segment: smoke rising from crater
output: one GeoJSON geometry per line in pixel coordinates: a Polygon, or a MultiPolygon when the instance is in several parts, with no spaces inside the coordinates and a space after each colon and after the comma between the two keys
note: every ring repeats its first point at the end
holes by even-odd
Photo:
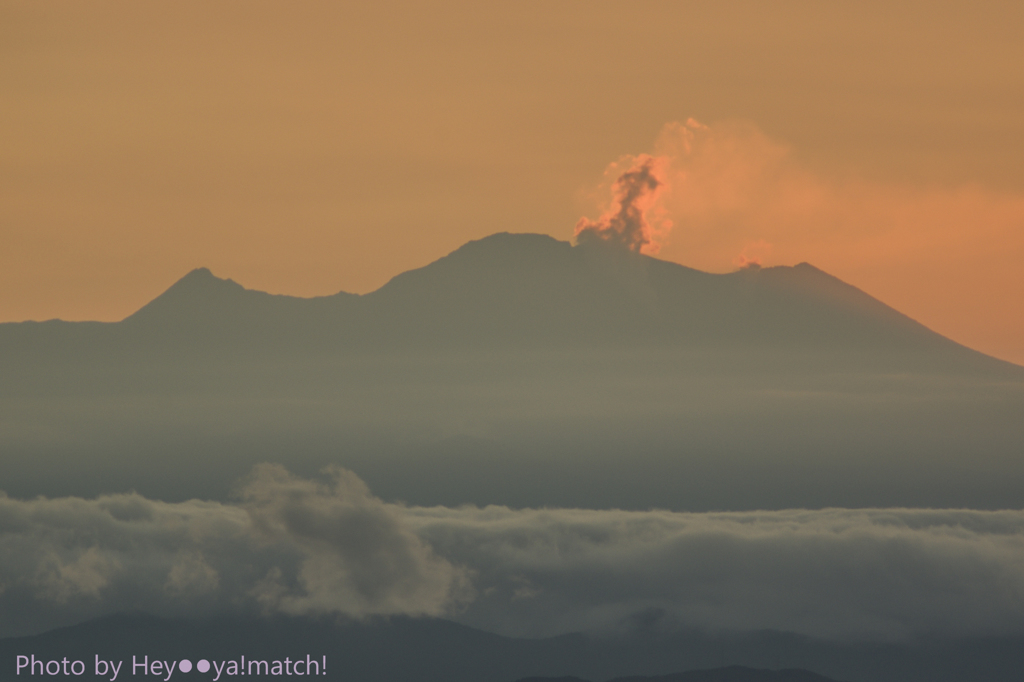
{"type": "Polygon", "coordinates": [[[648,154],[625,157],[608,167],[602,188],[611,195],[611,204],[597,221],[580,219],[575,231],[580,242],[592,236],[705,271],[723,272],[752,265],[789,265],[806,261],[855,285],[954,340],[1018,363],[1023,359],[1024,315],[1007,314],[1004,292],[1024,287],[1024,271],[1018,265],[1024,252],[1024,195],[967,184],[955,187],[908,185],[869,179],[847,170],[829,172],[811,167],[787,145],[769,136],[750,121],[730,120],[706,125],[692,119],[665,124],[648,154]]]}
{"type": "MultiPolygon", "coordinates": [[[[663,219],[652,218],[660,194],[666,183],[664,178],[666,159],[642,154],[634,159],[628,169],[619,175],[612,185],[612,203],[596,222],[582,217],[575,227],[575,235],[580,243],[596,240],[612,243],[634,252],[656,253],[660,247],[657,238],[671,227],[671,223],[663,219]]],[[[614,163],[609,171],[617,168],[614,163]]]]}

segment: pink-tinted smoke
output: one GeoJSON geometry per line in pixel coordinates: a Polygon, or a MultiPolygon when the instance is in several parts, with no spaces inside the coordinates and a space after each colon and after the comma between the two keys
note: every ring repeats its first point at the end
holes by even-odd
{"type": "Polygon", "coordinates": [[[659,196],[666,184],[666,173],[667,159],[643,154],[636,157],[630,168],[619,176],[612,185],[612,203],[596,222],[583,216],[575,227],[575,235],[579,243],[596,240],[615,244],[634,252],[657,253],[660,247],[656,237],[670,229],[671,223],[666,220],[660,220],[653,216],[659,196]]]}
{"type": "Polygon", "coordinates": [[[789,146],[768,136],[750,121],[727,121],[706,125],[691,119],[666,124],[649,155],[631,156],[609,167],[605,180],[611,185],[611,206],[598,221],[581,220],[575,231],[579,239],[601,238],[698,269],[714,272],[808,262],[861,288],[931,328],[971,347],[1024,365],[1024,297],[1012,292],[1024,292],[1024,190],[1002,191],[975,184],[947,187],[865,179],[848,173],[826,174],[802,164],[789,146]]]}

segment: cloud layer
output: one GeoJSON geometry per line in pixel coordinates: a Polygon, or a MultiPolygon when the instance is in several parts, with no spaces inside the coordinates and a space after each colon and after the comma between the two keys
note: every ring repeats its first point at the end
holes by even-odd
{"type": "Polygon", "coordinates": [[[19,501],[0,497],[0,633],[7,635],[38,630],[111,612],[137,610],[169,615],[200,616],[226,612],[342,613],[357,617],[376,614],[441,615],[468,595],[466,573],[432,552],[402,521],[402,509],[376,499],[353,473],[339,469],[327,470],[324,483],[297,479],[278,466],[261,464],[243,484],[238,505],[196,501],[173,504],[149,500],[135,494],[110,495],[93,500],[66,498],[19,501]]]}
{"type": "Polygon", "coordinates": [[[112,612],[138,609],[159,614],[199,616],[230,612],[340,613],[358,617],[381,613],[443,616],[504,634],[539,636],[579,630],[613,630],[647,624],[735,630],[773,629],[836,638],[890,639],[929,633],[952,635],[1020,634],[1024,629],[1024,511],[878,509],[723,513],[626,512],[613,510],[409,507],[381,502],[353,473],[333,468],[322,482],[297,479],[278,466],[263,465],[242,485],[237,505],[194,501],[170,504],[131,495],[29,500],[0,499],[0,631],[4,636],[33,632],[112,612]]]}
{"type": "Polygon", "coordinates": [[[625,626],[638,614],[655,615],[667,624],[731,630],[774,629],[828,637],[898,638],[923,633],[960,635],[1020,632],[1024,608],[1024,513],[893,509],[713,513],[633,512],[577,510],[513,510],[493,508],[409,510],[410,524],[445,557],[474,567],[481,595],[465,616],[482,626],[526,635],[625,626]],[[494,603],[481,606],[492,593],[494,603]]]}

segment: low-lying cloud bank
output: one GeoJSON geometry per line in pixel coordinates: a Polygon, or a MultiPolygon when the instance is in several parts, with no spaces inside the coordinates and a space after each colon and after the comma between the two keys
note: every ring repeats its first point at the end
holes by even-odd
{"type": "Polygon", "coordinates": [[[244,483],[238,504],[194,501],[170,504],[131,494],[105,496],[97,499],[66,498],[20,501],[0,497],[0,633],[7,635],[39,630],[112,612],[139,610],[165,615],[203,616],[227,612],[343,613],[356,617],[378,614],[442,615],[470,596],[467,571],[436,555],[405,523],[402,508],[374,498],[359,477],[339,468],[328,470],[325,483],[292,478],[281,466],[260,465],[244,483]]]}
{"type": "Polygon", "coordinates": [[[297,479],[278,466],[263,465],[242,485],[237,505],[197,501],[169,504],[126,493],[89,500],[74,498],[19,500],[0,497],[0,635],[34,632],[117,611],[141,610],[163,615],[202,616],[230,612],[340,613],[355,617],[395,614],[441,616],[505,634],[539,636],[578,630],[613,630],[651,624],[733,630],[773,629],[826,637],[886,639],[925,634],[958,635],[1019,634],[1024,632],[1024,511],[878,509],[725,513],[626,512],[612,510],[407,507],[378,500],[352,472],[332,468],[320,482],[297,479]]]}

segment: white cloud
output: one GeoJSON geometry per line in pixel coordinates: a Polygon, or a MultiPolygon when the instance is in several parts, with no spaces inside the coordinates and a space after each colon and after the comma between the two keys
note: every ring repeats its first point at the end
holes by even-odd
{"type": "Polygon", "coordinates": [[[345,470],[329,470],[326,483],[295,479],[278,466],[258,466],[243,488],[239,505],[194,501],[173,504],[149,500],[135,494],[105,496],[94,500],[75,498],[16,500],[0,496],[0,584],[8,588],[0,594],[0,633],[7,635],[37,631],[112,612],[138,609],[165,615],[208,615],[229,611],[339,612],[358,617],[375,614],[443,615],[467,595],[465,571],[440,558],[402,524],[401,509],[373,497],[359,479],[345,470]]]}
{"type": "Polygon", "coordinates": [[[723,513],[628,512],[569,509],[413,508],[381,502],[353,473],[333,468],[320,483],[296,478],[279,467],[263,465],[246,481],[237,505],[194,501],[171,504],[131,495],[18,501],[0,496],[0,616],[4,635],[36,631],[111,612],[138,609],[166,615],[208,615],[227,612],[258,612],[438,615],[506,634],[541,636],[576,630],[627,627],[640,612],[663,623],[714,629],[774,629],[828,637],[892,638],[924,633],[968,635],[1021,633],[1024,622],[1024,511],[878,509],[723,513]]]}
{"type": "Polygon", "coordinates": [[[920,633],[973,634],[1020,632],[1024,609],[1024,513],[901,509],[794,511],[735,513],[695,513],[564,510],[513,510],[491,507],[484,509],[411,509],[406,521],[444,557],[475,568],[481,597],[462,617],[475,624],[516,634],[545,634],[594,627],[616,627],[638,612],[657,612],[671,623],[714,629],[775,629],[819,636],[890,638],[920,633]],[[533,600],[514,599],[524,581],[538,594],[533,600]]]}

